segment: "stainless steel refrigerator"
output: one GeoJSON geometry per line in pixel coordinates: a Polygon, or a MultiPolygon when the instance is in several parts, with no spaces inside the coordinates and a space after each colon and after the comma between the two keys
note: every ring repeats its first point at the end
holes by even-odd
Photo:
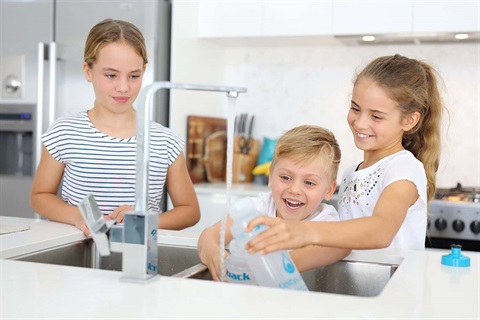
{"type": "MultiPolygon", "coordinates": [[[[29,205],[29,196],[34,173],[39,160],[41,145],[40,136],[56,118],[92,108],[94,98],[94,93],[90,83],[85,80],[82,69],[84,44],[89,31],[96,23],[106,18],[126,20],[136,25],[145,36],[149,58],[143,84],[146,85],[154,81],[169,81],[170,26],[171,1],[116,1],[28,0],[0,0],[0,144],[2,148],[0,155],[0,216],[36,217],[29,205]]],[[[156,106],[151,116],[158,122],[168,126],[168,92],[159,92],[155,100],[156,106]]]]}

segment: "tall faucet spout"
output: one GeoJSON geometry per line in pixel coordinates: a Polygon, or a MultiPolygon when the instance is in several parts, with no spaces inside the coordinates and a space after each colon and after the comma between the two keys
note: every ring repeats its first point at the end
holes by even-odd
{"type": "Polygon", "coordinates": [[[135,212],[148,212],[148,171],[149,153],[150,147],[149,143],[150,127],[150,121],[149,117],[151,108],[153,104],[154,93],[161,89],[178,89],[200,91],[223,92],[227,93],[227,96],[237,98],[240,93],[244,93],[248,90],[243,87],[217,86],[207,85],[189,84],[166,82],[155,82],[148,85],[141,90],[134,105],[137,112],[137,120],[136,137],[137,141],[136,148],[136,195],[135,212]]]}
{"type": "Polygon", "coordinates": [[[150,121],[149,116],[155,92],[161,89],[177,89],[220,92],[226,92],[228,97],[238,98],[239,93],[246,92],[246,88],[236,87],[183,84],[167,82],[154,82],[141,90],[135,104],[137,114],[136,143],[136,174],[135,211],[125,213],[124,224],[113,226],[113,221],[105,221],[92,195],[88,195],[79,206],[83,217],[101,254],[108,255],[112,251],[122,252],[122,259],[123,279],[129,281],[144,281],[156,278],[158,270],[157,247],[158,212],[148,212],[148,174],[150,150],[150,121]],[[112,230],[108,241],[106,232],[112,230]]]}

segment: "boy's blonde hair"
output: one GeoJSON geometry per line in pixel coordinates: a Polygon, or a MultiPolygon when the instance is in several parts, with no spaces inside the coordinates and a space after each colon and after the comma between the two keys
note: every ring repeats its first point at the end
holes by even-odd
{"type": "Polygon", "coordinates": [[[339,165],[341,158],[341,151],[337,141],[333,133],[326,129],[318,126],[310,125],[301,125],[290,130],[283,134],[277,141],[271,165],[271,169],[273,169],[278,159],[283,158],[291,159],[295,162],[301,164],[309,163],[318,157],[322,157],[325,163],[325,170],[332,182],[336,180],[339,165]]]}

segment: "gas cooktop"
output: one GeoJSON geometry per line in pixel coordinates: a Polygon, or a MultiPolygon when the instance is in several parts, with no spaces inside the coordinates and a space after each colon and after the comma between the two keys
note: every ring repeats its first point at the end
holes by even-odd
{"type": "Polygon", "coordinates": [[[440,188],[436,190],[435,198],[439,200],[453,201],[458,202],[469,202],[480,203],[480,187],[462,187],[461,183],[457,183],[456,187],[447,189],[442,189],[440,188]]]}

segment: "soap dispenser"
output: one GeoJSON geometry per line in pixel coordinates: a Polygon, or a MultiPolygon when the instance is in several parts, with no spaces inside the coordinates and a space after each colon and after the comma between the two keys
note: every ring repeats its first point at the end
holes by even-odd
{"type": "Polygon", "coordinates": [[[443,265],[455,267],[469,267],[470,265],[470,258],[461,254],[461,245],[456,244],[452,244],[451,247],[451,253],[447,255],[443,255],[442,258],[441,262],[443,265]]]}

